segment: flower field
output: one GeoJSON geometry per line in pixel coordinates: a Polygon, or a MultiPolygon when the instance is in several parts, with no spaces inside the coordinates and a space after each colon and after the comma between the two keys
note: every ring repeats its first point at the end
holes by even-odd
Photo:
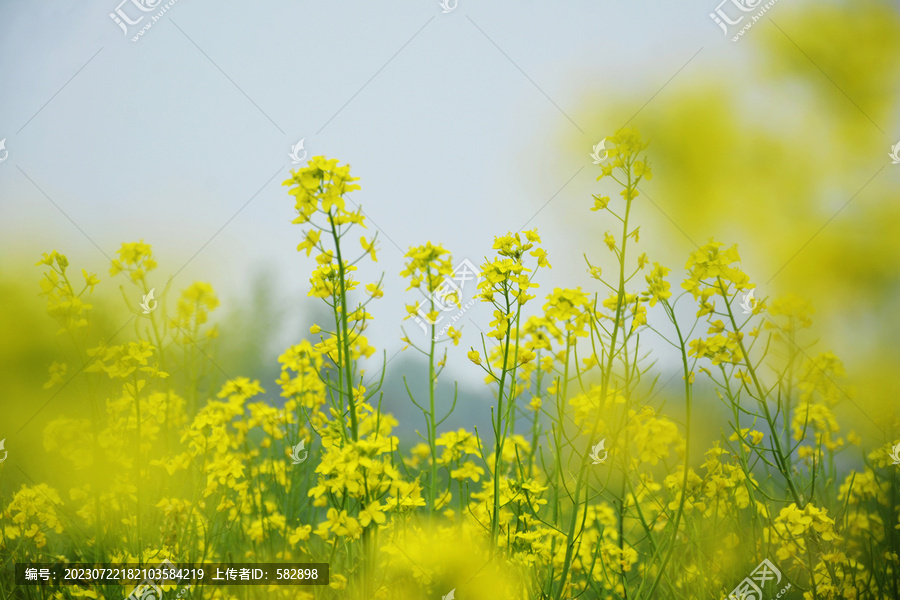
{"type": "Polygon", "coordinates": [[[107,271],[96,274],[55,250],[44,254],[33,271],[65,358],[46,363],[46,390],[77,386],[83,404],[57,407],[43,425],[41,453],[59,467],[40,480],[0,463],[0,597],[29,599],[123,598],[131,587],[107,583],[53,587],[18,585],[10,575],[12,563],[328,563],[328,585],[163,585],[165,598],[415,600],[723,599],[800,598],[807,600],[900,598],[900,478],[894,439],[865,437],[836,416],[855,399],[837,347],[810,335],[815,306],[804,297],[753,297],[756,283],[742,268],[739,247],[714,238],[685,256],[657,260],[642,250],[641,236],[655,236],[635,216],[642,183],[653,178],[653,149],[635,128],[623,128],[595,150],[596,192],[580,206],[601,244],[602,256],[557,256],[545,251],[537,229],[505,233],[493,239],[493,254],[480,262],[474,299],[493,314],[460,368],[479,374],[493,401],[487,406],[437,385],[448,363],[447,346],[460,344],[460,328],[451,326],[441,338],[437,316],[443,302],[461,308],[463,299],[445,285],[458,263],[448,248],[428,241],[407,250],[404,271],[365,281],[358,267],[376,262],[381,240],[353,196],[363,184],[338,160],[315,155],[283,182],[294,209],[299,254],[309,272],[307,290],[327,315],[278,357],[278,379],[263,381],[216,372],[216,353],[243,341],[222,336],[214,321],[220,300],[211,285],[200,280],[180,289],[152,289],[148,275],[159,268],[149,243],[123,242],[107,271]],[[398,417],[384,409],[386,367],[365,333],[378,314],[387,279],[403,280],[415,301],[407,307],[405,351],[420,356],[428,384],[402,398],[416,419],[419,437],[398,436],[398,417]],[[132,318],[113,343],[102,338],[91,297],[118,284],[132,318]],[[582,262],[594,286],[547,289],[541,279],[555,262],[582,262]],[[679,358],[668,389],[653,348],[662,343],[679,358]],[[448,416],[477,414],[491,429],[446,427],[448,416]],[[423,315],[428,335],[416,337],[414,321],[423,315]],[[710,433],[706,415],[726,414],[710,433]]]}

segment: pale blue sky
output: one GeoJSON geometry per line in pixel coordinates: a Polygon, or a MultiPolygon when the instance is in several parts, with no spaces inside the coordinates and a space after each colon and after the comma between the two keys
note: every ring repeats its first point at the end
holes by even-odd
{"type": "MultiPolygon", "coordinates": [[[[106,274],[106,260],[122,241],[145,239],[160,256],[159,285],[198,252],[175,282],[176,290],[196,279],[211,281],[226,307],[244,294],[254,272],[266,268],[276,273],[281,299],[302,305],[312,261],[294,251],[302,230],[292,224],[292,203],[281,183],[289,174],[289,148],[303,137],[309,154],[324,154],[350,163],[363,188],[353,195],[382,233],[378,267],[361,273],[366,281],[386,271],[387,296],[373,306],[372,339],[391,354],[400,348],[399,331],[403,300],[413,300],[400,276],[403,249],[430,240],[443,243],[458,258],[479,263],[490,250],[493,236],[524,226],[539,228],[554,269],[542,277],[541,298],[555,286],[597,288],[584,274],[582,221],[596,214],[587,211],[597,172],[588,156],[592,145],[621,126],[648,101],[664,102],[666,83],[727,66],[732,71],[750,57],[751,45],[730,43],[708,16],[715,5],[708,0],[673,2],[459,2],[455,11],[443,15],[437,2],[254,2],[180,0],[135,44],[108,18],[118,2],[4,1],[0,6],[0,90],[0,138],[7,137],[8,160],[0,165],[0,243],[8,260],[31,264],[42,250],[57,249],[68,254],[73,265],[106,274]],[[599,131],[586,131],[573,115],[582,110],[586,91],[608,90],[610,99],[633,98],[633,106],[599,131]],[[575,135],[584,135],[584,151],[575,156],[564,144],[575,135]]],[[[681,260],[692,247],[673,230],[671,252],[681,260]]],[[[477,329],[468,327],[461,346],[478,345],[477,329]]],[[[129,1],[121,9],[134,17],[140,14],[129,1]]],[[[484,323],[489,315],[472,311],[484,323]]]]}

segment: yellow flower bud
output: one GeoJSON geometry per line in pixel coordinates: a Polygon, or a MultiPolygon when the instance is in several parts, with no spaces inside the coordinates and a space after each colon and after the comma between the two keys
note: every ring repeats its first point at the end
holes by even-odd
{"type": "Polygon", "coordinates": [[[479,352],[472,348],[467,355],[472,362],[477,365],[481,365],[482,361],[479,352]]]}

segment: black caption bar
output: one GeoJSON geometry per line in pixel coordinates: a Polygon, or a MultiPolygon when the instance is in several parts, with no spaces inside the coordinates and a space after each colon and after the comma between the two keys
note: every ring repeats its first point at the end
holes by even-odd
{"type": "Polygon", "coordinates": [[[329,563],[222,563],[182,564],[166,561],[160,565],[71,563],[15,563],[15,580],[17,585],[130,585],[141,584],[151,587],[158,587],[164,584],[183,585],[187,584],[228,585],[329,585],[329,563]]]}

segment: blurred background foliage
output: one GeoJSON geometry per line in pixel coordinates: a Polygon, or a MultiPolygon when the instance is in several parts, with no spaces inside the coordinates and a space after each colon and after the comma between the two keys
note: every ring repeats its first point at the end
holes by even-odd
{"type": "MultiPolygon", "coordinates": [[[[638,113],[631,121],[650,137],[655,178],[641,186],[648,222],[642,230],[653,251],[649,255],[680,272],[688,252],[712,238],[739,244],[745,268],[757,285],[756,298],[796,294],[811,301],[815,311],[813,330],[820,341],[817,351],[832,350],[844,359],[852,386],[843,388],[859,408],[845,402],[841,412],[860,431],[872,436],[865,444],[896,437],[900,389],[900,319],[896,318],[900,295],[900,204],[898,198],[900,167],[891,164],[888,152],[900,139],[900,11],[896,2],[864,0],[858,2],[778,3],[735,46],[749,45],[753,56],[748,67],[736,69],[733,57],[720,61],[720,69],[691,69],[690,64],[638,113]]],[[[573,119],[600,137],[624,124],[616,120],[635,113],[635,95],[588,89],[573,119]]],[[[596,222],[577,218],[584,206],[570,206],[562,218],[584,224],[582,234],[591,239],[588,256],[601,254],[604,232],[595,230],[596,222]]],[[[572,157],[584,154],[584,137],[576,134],[567,139],[572,157]]],[[[661,83],[646,83],[642,94],[650,99],[661,83]]],[[[704,55],[718,50],[703,48],[704,55]]]]}

